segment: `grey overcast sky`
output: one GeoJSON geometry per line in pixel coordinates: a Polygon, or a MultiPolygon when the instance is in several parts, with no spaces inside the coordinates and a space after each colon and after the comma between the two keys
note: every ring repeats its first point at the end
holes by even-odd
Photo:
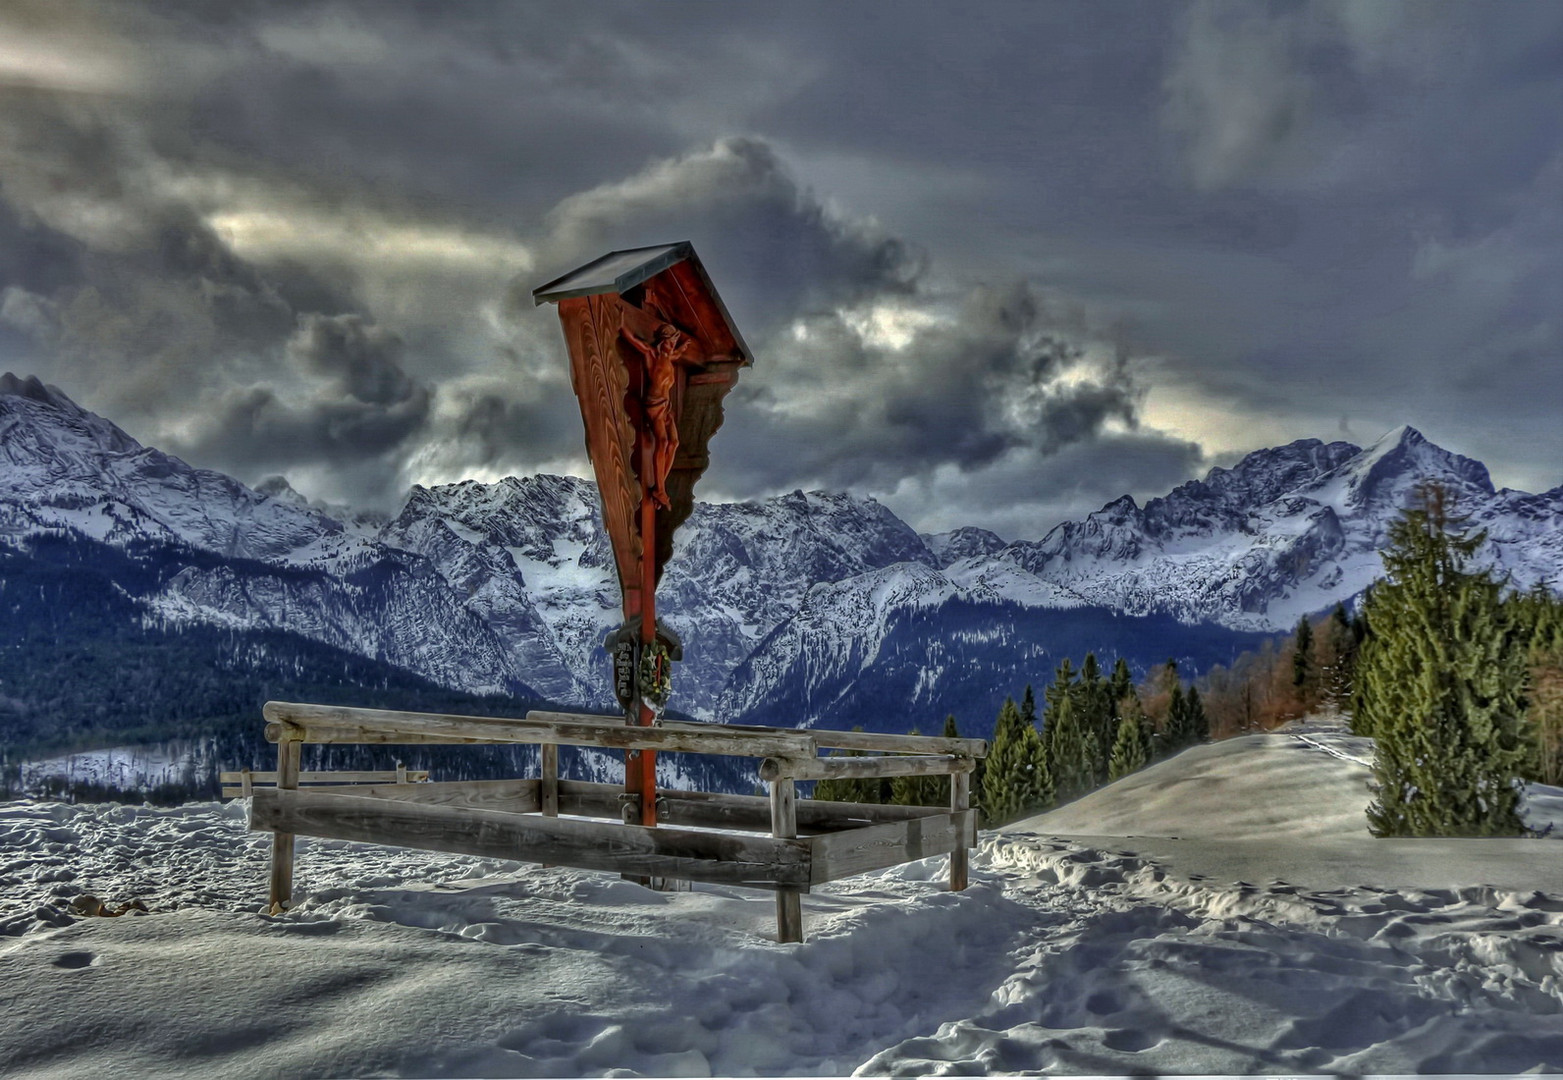
{"type": "Polygon", "coordinates": [[[1540,491],[1563,479],[1563,5],[1535,1],[1072,2],[498,3],[8,0],[0,10],[0,369],[38,375],[146,442],[251,482],[280,472],[313,498],[392,508],[410,485],[548,471],[588,473],[555,310],[532,308],[529,289],[611,248],[692,239],[758,358],[730,399],[700,498],[746,498],[811,487],[873,495],[926,532],[975,524],[1026,538],[1128,492],[1144,499],[1249,450],[1307,437],[1368,442],[1402,422],[1489,465],[1498,484],[1540,491]]]}

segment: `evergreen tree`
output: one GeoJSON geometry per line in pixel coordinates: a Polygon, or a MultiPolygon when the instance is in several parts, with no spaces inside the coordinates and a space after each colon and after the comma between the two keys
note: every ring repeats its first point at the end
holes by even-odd
{"type": "Polygon", "coordinates": [[[1082,664],[1080,681],[1076,690],[1076,707],[1082,727],[1088,734],[1088,745],[1094,787],[1106,781],[1108,763],[1116,731],[1109,685],[1103,676],[1094,653],[1088,653],[1082,664]]]}
{"type": "MultiPolygon", "coordinates": [[[[812,797],[819,800],[877,804],[889,801],[891,794],[889,780],[872,777],[856,778],[830,778],[818,781],[812,797]]],[[[864,752],[858,749],[832,752],[852,757],[864,756],[864,752]]],[[[855,724],[851,731],[861,732],[863,727],[855,724]]]]}
{"type": "Polygon", "coordinates": [[[999,715],[984,777],[981,805],[985,822],[990,826],[999,825],[1046,808],[1052,804],[1054,796],[1053,785],[1036,726],[1024,723],[1012,697],[1006,699],[999,715]]]}
{"type": "MultiPolygon", "coordinates": [[[[986,759],[978,758],[974,763],[974,767],[969,780],[969,794],[970,804],[974,807],[980,807],[983,775],[986,759]]],[[[950,805],[950,777],[935,777],[936,795],[940,801],[937,805],[950,805]]],[[[952,712],[945,719],[942,734],[945,738],[960,738],[956,717],[952,712]]]]}
{"type": "Polygon", "coordinates": [[[1351,701],[1350,728],[1353,734],[1362,737],[1376,737],[1372,726],[1373,718],[1367,703],[1367,696],[1364,691],[1364,680],[1367,664],[1372,661],[1370,642],[1374,635],[1368,620],[1368,612],[1374,605],[1374,595],[1381,583],[1376,582],[1363,592],[1361,608],[1353,620],[1353,632],[1355,637],[1359,627],[1362,635],[1357,650],[1357,661],[1351,701]]]}
{"type": "MultiPolygon", "coordinates": [[[[895,805],[924,806],[939,806],[948,804],[948,777],[932,776],[904,776],[891,778],[891,793],[890,802],[895,805]]],[[[914,726],[907,734],[914,736],[920,735],[920,730],[914,726]]]]}
{"type": "Polygon", "coordinates": [[[1309,620],[1305,614],[1299,620],[1294,633],[1292,684],[1302,706],[1305,710],[1309,701],[1314,680],[1313,643],[1313,630],[1309,620]]]}
{"type": "Polygon", "coordinates": [[[1338,709],[1349,708],[1356,655],[1356,639],[1343,602],[1337,602],[1326,627],[1325,646],[1329,661],[1329,668],[1322,672],[1323,685],[1321,691],[1326,700],[1338,709]]]}
{"type": "Polygon", "coordinates": [[[1115,722],[1122,717],[1124,701],[1135,692],[1132,676],[1128,664],[1122,656],[1116,660],[1110,679],[1109,690],[1115,722]]]}
{"type": "Polygon", "coordinates": [[[1523,729],[1529,752],[1523,778],[1554,786],[1563,783],[1563,603],[1539,581],[1529,592],[1513,598],[1509,604],[1516,622],[1528,639],[1526,697],[1523,729]]]}
{"type": "Polygon", "coordinates": [[[1093,734],[1086,730],[1072,697],[1066,696],[1060,700],[1053,733],[1051,762],[1053,779],[1058,798],[1067,801],[1084,794],[1095,786],[1093,734]]]}
{"type": "Polygon", "coordinates": [[[1451,532],[1464,522],[1452,516],[1445,491],[1431,484],[1420,490],[1418,502],[1391,525],[1389,548],[1382,553],[1387,577],[1372,589],[1366,611],[1368,633],[1359,662],[1359,716],[1377,741],[1374,770],[1376,798],[1368,809],[1369,829],[1377,836],[1515,835],[1523,830],[1518,814],[1517,776],[1527,756],[1519,728],[1526,658],[1512,616],[1501,602],[1500,585],[1488,573],[1470,573],[1466,566],[1484,535],[1451,532]]]}
{"type": "Polygon", "coordinates": [[[1144,767],[1147,762],[1147,749],[1144,742],[1142,720],[1135,701],[1134,707],[1125,709],[1118,722],[1118,728],[1109,764],[1109,780],[1116,780],[1144,767]]]}
{"type": "Polygon", "coordinates": [[[1043,715],[1042,736],[1044,751],[1050,770],[1056,779],[1057,774],[1053,733],[1057,722],[1057,716],[1061,701],[1075,692],[1076,673],[1069,658],[1065,657],[1055,670],[1053,681],[1044,691],[1045,706],[1043,715]]]}
{"type": "MultiPolygon", "coordinates": [[[[976,759],[969,783],[969,795],[971,806],[980,810],[982,803],[982,794],[988,757],[976,759]]],[[[956,716],[952,713],[947,715],[942,734],[949,738],[960,738],[956,716]]],[[[949,793],[949,778],[938,778],[947,801],[949,793]]],[[[991,741],[988,752],[991,754],[991,741]]]]}
{"type": "Polygon", "coordinates": [[[1184,723],[1187,744],[1198,744],[1207,741],[1210,736],[1210,723],[1197,688],[1191,684],[1184,702],[1184,723]]]}
{"type": "Polygon", "coordinates": [[[1189,743],[1189,731],[1185,696],[1181,684],[1177,682],[1172,688],[1168,709],[1168,714],[1164,742],[1164,753],[1169,756],[1178,752],[1189,743]]]}

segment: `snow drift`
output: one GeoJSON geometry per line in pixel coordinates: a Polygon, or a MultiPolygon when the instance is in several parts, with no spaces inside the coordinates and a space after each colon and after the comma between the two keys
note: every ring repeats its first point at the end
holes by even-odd
{"type": "MultiPolygon", "coordinates": [[[[808,942],[776,945],[768,894],[715,888],[661,895],[601,874],[324,841],[300,841],[297,911],[263,916],[267,837],[246,832],[242,805],[194,804],[171,809],[20,803],[1,806],[0,1073],[10,1076],[145,1075],[790,1075],[1047,1072],[1506,1072],[1563,1069],[1563,875],[1552,839],[1375,842],[1362,826],[1370,745],[1334,730],[1299,730],[1198,747],[1054,812],[984,836],[967,892],[946,892],[940,859],[829,884],[805,897],[808,942]],[[141,898],[150,914],[76,919],[68,901],[85,892],[114,905],[141,898]]],[[[1532,787],[1525,811],[1534,827],[1558,818],[1563,792],[1532,787]]]]}

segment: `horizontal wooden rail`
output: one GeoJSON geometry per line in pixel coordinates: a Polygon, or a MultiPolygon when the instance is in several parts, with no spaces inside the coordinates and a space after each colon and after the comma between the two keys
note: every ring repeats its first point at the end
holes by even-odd
{"type": "MultiPolygon", "coordinates": [[[[406,770],[404,782],[397,770],[361,771],[300,771],[299,784],[424,782],[429,778],[428,770],[406,770]]],[[[252,771],[247,774],[252,783],[275,784],[278,774],[274,771],[252,771]]],[[[244,780],[246,773],[242,771],[224,771],[219,774],[220,783],[237,784],[244,780]]]]}
{"type": "Polygon", "coordinates": [[[805,888],[810,884],[810,841],[550,817],[457,806],[431,805],[332,792],[258,788],[251,802],[250,827],[292,834],[449,852],[503,860],[520,860],[642,876],[670,877],[721,884],[805,888]]]}
{"type": "Polygon", "coordinates": [[[306,742],[364,742],[359,733],[375,731],[391,735],[387,742],[457,739],[475,742],[572,745],[619,749],[643,749],[757,757],[800,757],[815,754],[815,745],[806,732],[730,732],[721,725],[680,725],[676,728],[630,726],[620,717],[535,711],[520,719],[420,713],[268,701],[263,710],[267,723],[266,736],[273,743],[293,738],[306,742]]]}
{"type": "Polygon", "coordinates": [[[818,749],[845,749],[891,753],[950,754],[980,758],[987,756],[988,744],[985,740],[939,736],[901,735],[884,733],[811,728],[805,729],[736,725],[717,725],[681,722],[664,722],[661,726],[667,729],[688,730],[708,730],[714,727],[735,733],[778,734],[807,734],[818,749]]]}
{"type": "Polygon", "coordinates": [[[768,758],[762,762],[759,771],[761,779],[769,782],[783,778],[803,780],[943,775],[969,771],[974,768],[974,759],[951,755],[897,755],[876,757],[786,758],[768,758]]]}
{"type": "Polygon", "coordinates": [[[810,838],[811,864],[811,883],[817,884],[930,857],[949,854],[975,844],[976,811],[964,810],[825,834],[810,838]]]}
{"type": "Polygon", "coordinates": [[[479,781],[456,781],[401,784],[314,786],[309,791],[433,805],[456,806],[521,813],[537,812],[541,808],[540,781],[534,778],[479,781]]]}
{"type": "MultiPolygon", "coordinates": [[[[658,821],[676,825],[769,832],[771,825],[770,798],[763,796],[748,796],[703,792],[658,790],[658,821]]],[[[941,813],[943,809],[934,807],[867,804],[813,800],[797,800],[797,828],[810,833],[849,829],[871,824],[914,819],[941,813]]],[[[583,816],[618,817],[622,785],[559,780],[559,812],[583,816]]]]}

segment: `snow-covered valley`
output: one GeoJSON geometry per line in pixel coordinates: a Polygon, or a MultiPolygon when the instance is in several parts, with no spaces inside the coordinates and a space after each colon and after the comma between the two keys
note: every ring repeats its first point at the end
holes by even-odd
{"type": "MultiPolygon", "coordinates": [[[[700,886],[688,893],[653,893],[609,875],[324,841],[300,841],[297,909],[276,918],[262,914],[268,837],[247,832],[241,802],[160,809],[23,802],[1,805],[0,1072],[8,1076],[151,1075],[189,1076],[762,1075],[1056,1073],[1379,1073],[1563,1071],[1563,870],[1554,839],[1375,841],[1364,827],[1370,744],[1325,724],[1197,747],[1058,810],[981,837],[968,891],[946,892],[939,859],[821,886],[804,898],[806,942],[778,946],[769,894],[700,886]],[[87,892],[113,907],[139,898],[149,912],[114,918],[72,916],[69,902],[87,892]]],[[[1563,819],[1563,792],[1532,786],[1524,810],[1533,829],[1563,819]]]]}

